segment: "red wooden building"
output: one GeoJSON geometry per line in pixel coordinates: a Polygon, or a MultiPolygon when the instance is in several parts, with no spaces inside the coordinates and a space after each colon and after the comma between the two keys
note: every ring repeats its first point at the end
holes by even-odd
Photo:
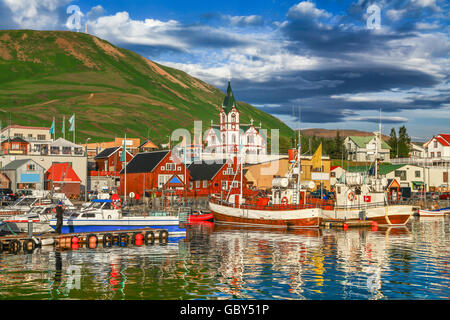
{"type": "MultiPolygon", "coordinates": [[[[171,152],[173,151],[159,151],[139,153],[127,164],[126,171],[126,191],[127,195],[131,192],[138,194],[142,197],[145,191],[149,194],[161,195],[162,190],[170,190],[179,195],[183,195],[185,189],[184,180],[185,169],[184,164],[171,152]]],[[[123,196],[125,189],[125,171],[123,168],[120,173],[120,180],[119,195],[123,196]]]]}
{"type": "Polygon", "coordinates": [[[28,154],[28,150],[29,142],[20,137],[15,137],[13,138],[4,140],[1,144],[1,148],[3,152],[3,154],[24,154],[24,155],[28,154]]]}
{"type": "MultiPolygon", "coordinates": [[[[194,162],[188,166],[189,176],[189,182],[188,197],[206,197],[211,194],[221,194],[224,196],[231,194],[239,194],[240,190],[241,176],[240,167],[236,157],[234,159],[224,160],[220,163],[207,163],[203,161],[199,163],[194,162]]],[[[247,179],[243,175],[243,191],[244,195],[248,195],[252,192],[247,187],[247,179]]]]}
{"type": "MultiPolygon", "coordinates": [[[[123,147],[113,147],[111,148],[107,148],[102,151],[94,158],[96,170],[101,173],[104,172],[120,172],[123,167],[123,163],[121,160],[122,151],[123,147]]],[[[130,152],[126,151],[126,163],[130,162],[133,156],[130,152]]],[[[96,174],[91,174],[94,175],[96,174]]]]}
{"type": "Polygon", "coordinates": [[[77,197],[80,195],[81,185],[81,179],[77,175],[69,163],[54,163],[45,173],[44,177],[45,189],[48,190],[54,190],[58,192],[64,193],[68,197],[77,197]]]}

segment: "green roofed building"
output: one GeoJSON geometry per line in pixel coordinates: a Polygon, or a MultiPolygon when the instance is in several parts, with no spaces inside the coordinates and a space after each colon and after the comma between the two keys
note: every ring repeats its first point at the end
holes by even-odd
{"type": "Polygon", "coordinates": [[[391,148],[382,138],[380,142],[379,136],[374,135],[372,136],[348,136],[344,142],[347,153],[347,159],[358,162],[374,162],[376,153],[378,152],[378,158],[382,161],[386,162],[390,161],[390,152],[391,148]]]}

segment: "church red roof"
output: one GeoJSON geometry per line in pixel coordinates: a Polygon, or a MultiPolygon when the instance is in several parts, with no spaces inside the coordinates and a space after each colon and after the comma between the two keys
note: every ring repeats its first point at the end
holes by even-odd
{"type": "Polygon", "coordinates": [[[81,182],[81,180],[77,175],[71,166],[67,163],[55,163],[50,167],[46,173],[47,177],[46,180],[51,180],[54,182],[81,182]]]}

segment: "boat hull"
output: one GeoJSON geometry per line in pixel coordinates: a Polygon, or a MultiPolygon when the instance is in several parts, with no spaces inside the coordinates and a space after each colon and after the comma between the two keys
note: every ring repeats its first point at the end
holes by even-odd
{"type": "Polygon", "coordinates": [[[213,221],[214,217],[215,216],[211,213],[212,214],[193,215],[189,215],[188,218],[188,223],[195,223],[207,221],[213,221]]]}
{"type": "MultiPolygon", "coordinates": [[[[26,220],[5,220],[4,222],[4,226],[1,227],[5,231],[12,231],[17,233],[21,233],[28,232],[28,221],[26,220]]],[[[48,221],[44,222],[39,220],[33,220],[32,232],[35,233],[44,233],[53,231],[53,230],[50,226],[48,221]]]]}
{"type": "Polygon", "coordinates": [[[347,209],[325,210],[322,211],[322,217],[325,219],[342,219],[350,221],[365,220],[373,221],[380,225],[389,225],[393,226],[397,225],[401,226],[406,224],[409,220],[413,213],[413,206],[405,205],[395,205],[393,206],[379,207],[364,209],[347,209]]]}
{"type": "Polygon", "coordinates": [[[449,214],[450,213],[450,209],[442,210],[427,210],[419,209],[418,214],[422,217],[432,217],[445,216],[445,214],[449,214]]]}
{"type": "Polygon", "coordinates": [[[316,208],[276,210],[253,209],[247,208],[235,208],[210,202],[210,208],[216,222],[238,225],[244,225],[253,226],[258,225],[267,227],[282,228],[293,228],[316,227],[320,227],[320,209],[316,208]]]}

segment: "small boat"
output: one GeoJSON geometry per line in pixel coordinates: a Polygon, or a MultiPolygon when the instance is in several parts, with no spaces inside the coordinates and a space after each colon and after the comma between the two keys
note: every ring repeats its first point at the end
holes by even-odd
{"type": "Polygon", "coordinates": [[[212,222],[214,219],[214,215],[211,213],[204,213],[200,211],[196,211],[189,215],[187,219],[188,223],[195,223],[199,222],[208,221],[212,222]]]}
{"type": "MultiPolygon", "coordinates": [[[[188,210],[182,210],[178,213],[160,212],[152,212],[147,215],[137,216],[131,216],[123,214],[121,208],[115,205],[115,200],[111,199],[93,199],[90,205],[79,211],[72,212],[70,216],[63,219],[63,224],[61,230],[62,233],[93,232],[108,231],[129,230],[143,228],[150,228],[165,229],[169,232],[169,236],[178,236],[185,235],[186,230],[183,224],[186,220],[188,210]]],[[[56,219],[50,219],[50,226],[56,230],[56,219]]]]}
{"type": "Polygon", "coordinates": [[[443,216],[446,214],[450,214],[450,207],[446,207],[448,208],[435,209],[433,210],[419,209],[419,213],[418,211],[419,216],[443,216]]]}
{"type": "Polygon", "coordinates": [[[61,201],[66,208],[71,209],[75,208],[71,201],[62,193],[56,193],[50,194],[49,192],[45,192],[37,190],[34,190],[32,195],[27,195],[19,198],[11,205],[1,209],[0,212],[0,218],[3,219],[8,218],[12,216],[24,214],[34,207],[37,206],[44,206],[52,204],[56,204],[61,201]]]}

